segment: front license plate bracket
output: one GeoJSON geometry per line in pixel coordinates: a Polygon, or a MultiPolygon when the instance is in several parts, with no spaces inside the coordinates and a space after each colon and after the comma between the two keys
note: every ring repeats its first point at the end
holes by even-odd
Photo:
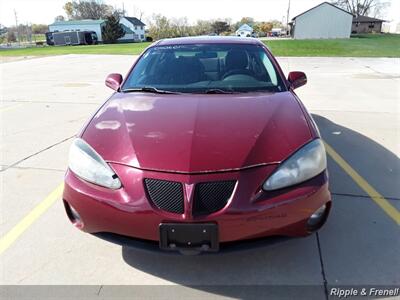
{"type": "Polygon", "coordinates": [[[217,224],[211,223],[197,223],[193,224],[181,223],[162,223],[159,225],[160,237],[160,248],[164,250],[174,251],[183,251],[188,250],[202,252],[215,252],[219,250],[218,232],[218,228],[217,224]]]}

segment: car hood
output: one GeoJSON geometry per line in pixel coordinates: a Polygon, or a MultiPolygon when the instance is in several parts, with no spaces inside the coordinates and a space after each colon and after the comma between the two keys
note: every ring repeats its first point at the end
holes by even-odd
{"type": "Polygon", "coordinates": [[[173,172],[193,173],[234,170],[262,164],[279,163],[312,138],[306,118],[292,92],[270,93],[257,93],[203,95],[189,94],[169,94],[165,95],[141,93],[116,93],[106,102],[89,123],[82,136],[106,161],[124,164],[143,169],[173,172]]]}

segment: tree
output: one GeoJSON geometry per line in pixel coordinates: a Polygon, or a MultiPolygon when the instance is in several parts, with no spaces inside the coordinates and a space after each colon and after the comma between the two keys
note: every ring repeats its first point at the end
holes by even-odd
{"type": "Polygon", "coordinates": [[[72,20],[91,19],[104,19],[108,16],[114,13],[115,11],[112,6],[104,4],[101,0],[81,0],[77,1],[73,0],[66,3],[63,8],[67,15],[68,19],[72,20]]]}
{"type": "Polygon", "coordinates": [[[283,28],[284,26],[284,25],[281,21],[277,20],[272,20],[270,21],[272,24],[274,29],[275,28],[283,28]]]}
{"type": "Polygon", "coordinates": [[[192,35],[192,28],[189,26],[188,21],[186,17],[182,18],[174,18],[170,21],[171,25],[171,32],[173,37],[179,37],[188,36],[192,35]]]}
{"type": "Polygon", "coordinates": [[[60,21],[65,21],[65,20],[64,16],[60,15],[57,15],[59,16],[56,16],[54,20],[57,22],[60,21]]]}
{"type": "Polygon", "coordinates": [[[77,6],[74,6],[73,2],[66,2],[63,7],[64,10],[67,16],[67,18],[71,20],[75,19],[76,13],[75,11],[76,7],[77,6]]]}
{"type": "Polygon", "coordinates": [[[137,19],[142,20],[144,14],[144,10],[143,12],[139,7],[135,6],[133,6],[133,16],[139,18],[137,19]]]}
{"type": "Polygon", "coordinates": [[[149,21],[149,35],[156,40],[166,38],[175,37],[190,36],[194,34],[194,26],[190,26],[186,17],[182,18],[175,18],[169,19],[162,15],[158,14],[154,14],[149,21]]]}
{"type": "Polygon", "coordinates": [[[266,34],[271,31],[273,27],[273,23],[271,22],[261,22],[259,25],[260,32],[264,32],[262,33],[266,34]]]}
{"type": "Polygon", "coordinates": [[[11,43],[12,42],[16,42],[16,36],[14,32],[15,31],[8,31],[7,34],[7,42],[11,43]]]}
{"type": "Polygon", "coordinates": [[[153,15],[151,20],[149,22],[149,34],[152,38],[156,40],[166,38],[174,36],[172,35],[171,24],[167,17],[157,14],[158,15],[153,15]]]}
{"type": "Polygon", "coordinates": [[[203,35],[211,33],[212,29],[212,22],[208,20],[198,20],[196,24],[192,28],[192,33],[195,35],[203,35]]]}
{"type": "Polygon", "coordinates": [[[359,16],[366,16],[371,14],[377,16],[381,14],[383,10],[390,6],[390,3],[386,1],[376,0],[333,0],[332,3],[346,10],[354,15],[359,16]]]}
{"type": "Polygon", "coordinates": [[[253,27],[254,23],[255,23],[254,18],[250,17],[242,17],[242,19],[240,21],[241,24],[247,24],[252,27],[253,27]]]}
{"type": "Polygon", "coordinates": [[[230,28],[230,19],[221,20],[217,21],[203,20],[198,20],[195,25],[189,25],[188,21],[186,17],[180,18],[173,18],[169,19],[163,15],[157,14],[153,14],[151,18],[148,21],[149,30],[148,31],[148,36],[152,37],[155,40],[166,38],[210,34],[211,32],[215,32],[219,34],[229,34],[230,28]]]}
{"type": "Polygon", "coordinates": [[[211,26],[212,30],[218,35],[219,35],[224,32],[229,31],[230,31],[230,26],[227,22],[223,21],[216,21],[211,24],[211,26]]]}
{"type": "Polygon", "coordinates": [[[44,24],[32,24],[32,33],[37,34],[45,34],[48,30],[48,26],[44,24]]]}
{"type": "Polygon", "coordinates": [[[118,14],[114,13],[106,17],[106,21],[105,25],[102,29],[102,35],[104,43],[116,43],[116,41],[120,38],[124,36],[125,32],[121,24],[119,23],[120,19],[118,14]]]}

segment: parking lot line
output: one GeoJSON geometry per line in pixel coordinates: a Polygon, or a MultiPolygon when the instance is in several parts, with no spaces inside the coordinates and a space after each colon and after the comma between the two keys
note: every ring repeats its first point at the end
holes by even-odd
{"type": "MultiPolygon", "coordinates": [[[[57,199],[61,196],[63,189],[63,183],[62,183],[56,188],[15,226],[3,237],[0,240],[0,255],[10,247],[43,213],[47,211],[57,199]]],[[[380,194],[360,175],[328,144],[324,140],[325,147],[328,154],[372,199],[376,204],[384,210],[386,214],[392,218],[400,226],[400,212],[393,206],[380,194]]]]}
{"type": "Polygon", "coordinates": [[[360,175],[334,150],[331,146],[324,141],[325,147],[328,154],[356,183],[360,186],[381,209],[391,218],[400,226],[400,212],[393,206],[378,192],[360,175]]]}
{"type": "Polygon", "coordinates": [[[61,196],[63,189],[63,183],[62,183],[55,189],[42,201],[31,211],[15,226],[4,236],[0,240],[0,255],[10,247],[19,237],[26,230],[45,212],[50,208],[55,201],[61,196]]]}

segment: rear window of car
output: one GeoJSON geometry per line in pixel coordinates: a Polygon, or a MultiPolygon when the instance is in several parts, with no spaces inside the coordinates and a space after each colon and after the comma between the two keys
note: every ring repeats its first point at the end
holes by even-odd
{"type": "Polygon", "coordinates": [[[287,89],[263,47],[257,45],[235,44],[198,44],[194,45],[180,45],[158,46],[149,48],[139,60],[129,75],[121,90],[138,89],[146,87],[150,87],[166,91],[189,93],[205,93],[214,90],[229,92],[281,92],[287,89]]]}

